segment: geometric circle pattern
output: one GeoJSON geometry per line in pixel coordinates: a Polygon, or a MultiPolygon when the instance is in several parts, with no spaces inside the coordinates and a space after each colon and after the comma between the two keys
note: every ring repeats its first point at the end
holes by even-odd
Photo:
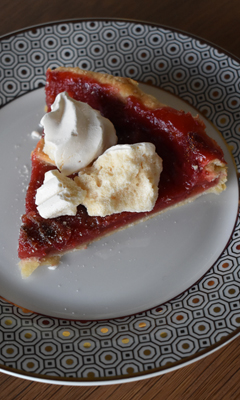
{"type": "MultiPolygon", "coordinates": [[[[154,372],[166,371],[171,367],[176,367],[207,352],[240,332],[240,220],[239,215],[235,228],[227,247],[208,273],[195,285],[176,298],[163,305],[137,315],[106,321],[74,321],[45,317],[29,312],[0,299],[0,364],[2,369],[32,377],[67,380],[100,384],[109,379],[133,378],[137,375],[145,376],[154,372]]],[[[74,20],[69,22],[40,26],[6,36],[0,40],[1,57],[0,62],[0,107],[21,96],[44,85],[46,69],[61,66],[78,66],[82,68],[124,76],[160,87],[182,98],[195,107],[217,127],[232,150],[237,169],[240,163],[240,64],[231,57],[199,39],[158,26],[136,22],[101,20],[74,20]]]]}

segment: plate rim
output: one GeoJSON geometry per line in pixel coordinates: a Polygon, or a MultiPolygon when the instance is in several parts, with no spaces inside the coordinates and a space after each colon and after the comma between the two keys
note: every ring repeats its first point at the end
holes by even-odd
{"type": "Polygon", "coordinates": [[[62,385],[83,386],[102,386],[106,385],[119,384],[138,381],[138,380],[149,379],[163,375],[167,373],[175,371],[185,366],[187,366],[204,358],[214,353],[229,344],[238,337],[240,337],[240,328],[237,328],[237,334],[233,333],[225,340],[221,339],[219,342],[211,346],[209,352],[208,348],[199,352],[197,358],[193,355],[181,360],[177,362],[172,366],[165,368],[164,366],[150,370],[153,372],[146,373],[146,371],[130,374],[126,378],[126,375],[119,375],[116,380],[116,377],[112,377],[96,378],[91,380],[87,378],[73,378],[69,377],[62,378],[49,375],[37,374],[38,373],[27,372],[13,368],[8,367],[0,365],[0,372],[7,374],[9,374],[13,376],[30,380],[37,382],[59,385],[61,383],[62,385]]]}
{"type": "Polygon", "coordinates": [[[0,36],[0,41],[5,38],[13,36],[17,34],[26,32],[30,30],[49,26],[62,24],[67,23],[81,22],[94,21],[100,21],[105,22],[103,21],[116,22],[124,22],[136,24],[142,24],[154,27],[156,27],[168,30],[182,34],[203,42],[218,50],[220,50],[233,59],[240,63],[240,57],[235,56],[235,55],[227,50],[223,47],[215,44],[209,40],[206,39],[198,35],[196,35],[182,29],[172,27],[172,26],[154,22],[142,20],[137,20],[129,18],[94,17],[94,18],[89,17],[79,18],[75,18],[55,20],[50,22],[40,23],[15,30],[0,36]]]}

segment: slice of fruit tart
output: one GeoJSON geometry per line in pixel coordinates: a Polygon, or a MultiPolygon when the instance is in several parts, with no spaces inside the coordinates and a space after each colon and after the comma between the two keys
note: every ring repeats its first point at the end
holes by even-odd
{"type": "Polygon", "coordinates": [[[40,265],[56,266],[64,253],[78,249],[84,248],[92,242],[117,231],[161,213],[170,208],[182,205],[205,193],[219,193],[224,190],[227,177],[227,169],[222,150],[216,142],[207,135],[204,124],[199,117],[172,108],[161,103],[153,97],[141,91],[134,80],[73,68],[60,67],[54,70],[48,70],[46,74],[46,101],[48,112],[42,117],[43,134],[31,156],[32,169],[30,181],[26,196],[26,207],[20,230],[18,254],[22,276],[27,277],[40,265]]]}

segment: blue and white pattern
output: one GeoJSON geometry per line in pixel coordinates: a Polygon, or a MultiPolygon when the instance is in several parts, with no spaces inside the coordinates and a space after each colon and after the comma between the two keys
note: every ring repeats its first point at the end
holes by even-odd
{"type": "MultiPolygon", "coordinates": [[[[68,380],[81,383],[86,382],[100,384],[112,379],[120,381],[125,377],[130,380],[137,376],[149,376],[153,373],[160,373],[179,366],[212,350],[240,332],[240,233],[238,219],[234,232],[228,245],[219,259],[207,274],[194,286],[172,301],[146,312],[125,318],[91,322],[72,321],[45,317],[28,312],[0,299],[0,369],[21,375],[39,379],[50,379],[61,378],[59,382],[68,380]]],[[[175,94],[195,107],[216,126],[232,149],[235,162],[239,169],[240,135],[240,64],[231,57],[208,44],[184,34],[153,25],[133,22],[96,20],[92,21],[81,20],[41,26],[3,37],[0,41],[0,103],[2,107],[13,100],[44,85],[46,69],[61,66],[74,66],[131,78],[160,87],[175,94]]]]}

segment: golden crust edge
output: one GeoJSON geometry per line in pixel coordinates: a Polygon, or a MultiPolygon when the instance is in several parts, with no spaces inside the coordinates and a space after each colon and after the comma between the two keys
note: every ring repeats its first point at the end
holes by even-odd
{"type": "Polygon", "coordinates": [[[109,85],[115,89],[115,93],[119,97],[125,101],[130,96],[134,96],[140,100],[144,104],[151,109],[161,107],[166,107],[166,105],[157,100],[154,96],[145,93],[139,88],[138,83],[134,80],[130,78],[124,77],[118,77],[105,73],[84,70],[78,67],[58,67],[53,71],[66,72],[71,72],[80,75],[87,76],[97,81],[102,84],[109,85]]]}

